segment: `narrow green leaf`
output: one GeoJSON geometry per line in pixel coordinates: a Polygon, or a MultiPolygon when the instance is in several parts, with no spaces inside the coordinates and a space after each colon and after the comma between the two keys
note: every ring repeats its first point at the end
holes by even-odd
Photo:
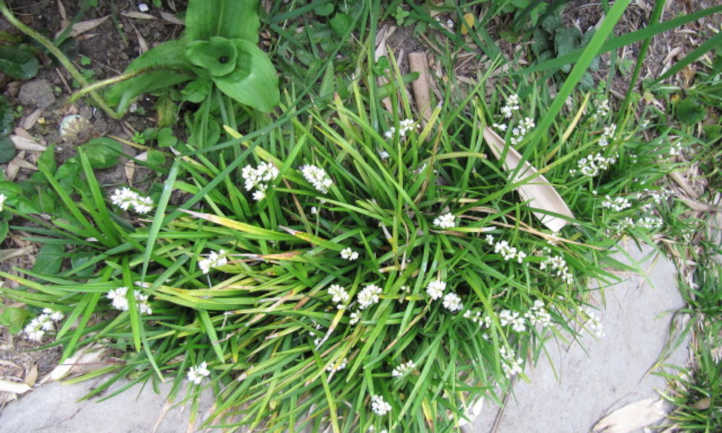
{"type": "Polygon", "coordinates": [[[220,345],[217,334],[210,318],[208,311],[204,310],[198,310],[198,315],[208,336],[215,353],[221,363],[225,362],[224,359],[223,351],[220,345]]]}
{"type": "Polygon", "coordinates": [[[165,216],[165,212],[168,204],[179,169],[179,164],[177,159],[172,166],[163,187],[163,190],[157,206],[155,215],[149,231],[143,258],[141,281],[145,281],[145,279],[150,261],[152,252],[155,245],[165,216]]]}

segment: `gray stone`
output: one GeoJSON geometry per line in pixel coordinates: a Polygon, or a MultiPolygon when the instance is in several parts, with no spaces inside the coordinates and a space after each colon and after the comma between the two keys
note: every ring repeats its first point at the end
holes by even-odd
{"type": "Polygon", "coordinates": [[[23,84],[20,89],[18,96],[18,98],[21,104],[39,108],[46,108],[55,102],[55,98],[52,86],[46,79],[36,79],[23,84]]]}
{"type": "MultiPolygon", "coordinates": [[[[580,345],[550,341],[546,346],[551,359],[540,358],[538,366],[525,370],[530,382],[519,380],[515,386],[501,417],[497,433],[553,432],[558,433],[588,433],[600,418],[629,403],[658,396],[656,390],[664,390],[666,380],[653,373],[667,342],[671,313],[683,307],[684,303],[676,287],[676,272],[674,264],[646,248],[641,252],[631,245],[627,245],[630,257],[617,256],[618,260],[628,263],[639,263],[643,275],[623,274],[624,282],[604,289],[605,307],[599,314],[606,334],[600,340],[585,333],[580,345]]],[[[499,409],[495,404],[485,404],[481,413],[467,432],[480,433],[489,432],[499,409]]],[[[688,356],[686,342],[672,352],[664,362],[676,365],[686,365],[688,356]]]]}

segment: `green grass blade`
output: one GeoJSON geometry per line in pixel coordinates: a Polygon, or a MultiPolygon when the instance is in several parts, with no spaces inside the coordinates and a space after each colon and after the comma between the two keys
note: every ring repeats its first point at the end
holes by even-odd
{"type": "Polygon", "coordinates": [[[709,51],[715,48],[719,50],[722,46],[722,31],[713,37],[704,42],[700,46],[689,53],[682,59],[677,62],[666,72],[657,78],[654,82],[655,84],[660,82],[669,77],[674,75],[709,51]]]}
{"type": "Polygon", "coordinates": [[[79,153],[81,163],[94,203],[99,214],[99,217],[96,223],[103,233],[110,237],[115,245],[119,242],[117,230],[110,217],[104,198],[85,151],[80,146],[79,153]]]}
{"type": "Polygon", "coordinates": [[[150,261],[152,252],[162,225],[164,221],[165,212],[168,204],[179,169],[179,162],[176,160],[171,168],[167,179],[166,179],[153,221],[151,225],[146,243],[146,248],[143,257],[143,263],[142,268],[141,281],[145,281],[145,279],[150,261]]]}
{"type": "Polygon", "coordinates": [[[208,336],[214,351],[220,362],[223,363],[224,359],[223,351],[220,345],[216,331],[214,326],[210,318],[208,311],[204,310],[198,310],[198,315],[205,330],[208,336]]]}

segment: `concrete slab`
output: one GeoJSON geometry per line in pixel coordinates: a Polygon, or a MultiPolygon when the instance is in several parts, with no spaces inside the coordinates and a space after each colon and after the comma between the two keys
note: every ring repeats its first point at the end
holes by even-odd
{"type": "MultiPolygon", "coordinates": [[[[527,433],[532,432],[587,433],[599,419],[616,409],[632,402],[657,396],[656,389],[663,390],[666,383],[663,378],[650,372],[664,348],[668,336],[671,313],[683,307],[684,303],[676,287],[676,272],[674,264],[660,256],[648,257],[652,250],[648,248],[640,251],[630,243],[624,246],[633,262],[642,261],[643,276],[625,275],[625,281],[605,290],[606,306],[599,314],[606,334],[601,340],[586,334],[581,341],[584,347],[575,344],[568,347],[552,342],[547,346],[554,368],[542,358],[537,366],[526,370],[530,382],[518,381],[501,416],[496,433],[527,433]]],[[[486,404],[474,423],[466,429],[470,433],[490,433],[499,408],[493,404],[486,404]]],[[[677,348],[665,362],[677,365],[685,365],[688,358],[686,343],[677,348]]],[[[617,259],[630,264],[624,256],[618,255],[617,259]]]]}
{"type": "MultiPolygon", "coordinates": [[[[610,411],[627,403],[656,395],[654,390],[665,386],[662,378],[645,373],[655,362],[665,342],[671,312],[685,305],[676,290],[675,268],[672,263],[660,258],[645,266],[649,281],[630,275],[624,282],[606,290],[606,309],[601,317],[606,333],[604,338],[585,337],[582,341],[587,351],[576,345],[567,348],[551,342],[548,349],[557,371],[558,379],[547,361],[542,360],[536,368],[526,370],[531,383],[518,383],[501,420],[497,433],[527,433],[532,432],[587,433],[595,421],[610,411]]],[[[148,387],[140,393],[138,386],[106,401],[98,403],[94,401],[75,402],[95,384],[91,383],[68,386],[55,383],[42,386],[5,408],[0,415],[0,433],[150,433],[164,408],[168,387],[162,387],[160,394],[156,394],[148,387]]],[[[181,433],[187,431],[188,409],[175,408],[169,411],[158,426],[157,433],[181,433]]],[[[487,403],[477,421],[466,430],[471,433],[488,433],[498,408],[487,403]]],[[[685,344],[669,358],[670,363],[684,364],[687,358],[685,344]]],[[[648,253],[630,248],[633,260],[639,260],[648,253]]],[[[210,398],[206,398],[205,407],[210,406],[210,398]]]]}
{"type": "MultiPolygon", "coordinates": [[[[144,388],[138,385],[110,399],[100,402],[96,399],[79,402],[77,401],[101,382],[96,380],[72,385],[64,385],[60,383],[50,383],[43,385],[17,401],[10,404],[0,413],[0,433],[180,433],[184,432],[195,433],[195,429],[188,430],[190,411],[188,407],[183,405],[166,407],[165,397],[170,389],[170,384],[161,384],[159,394],[154,393],[150,384],[144,388]]],[[[211,395],[205,394],[201,400],[199,419],[212,404],[211,395]]]]}

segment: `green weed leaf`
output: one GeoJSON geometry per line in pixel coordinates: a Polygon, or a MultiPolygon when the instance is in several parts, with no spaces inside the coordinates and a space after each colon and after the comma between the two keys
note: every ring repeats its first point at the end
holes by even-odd
{"type": "Polygon", "coordinates": [[[81,147],[88,157],[91,167],[95,169],[105,169],[115,166],[118,162],[119,156],[122,152],[122,144],[109,138],[94,138],[81,147]]]}
{"type": "Polygon", "coordinates": [[[7,327],[12,334],[16,334],[22,330],[25,323],[30,314],[25,308],[7,307],[0,314],[0,325],[7,327]]]}
{"type": "Polygon", "coordinates": [[[12,109],[9,104],[4,97],[0,96],[0,135],[8,135],[12,130],[14,117],[12,109]]]}
{"type": "Polygon", "coordinates": [[[141,94],[165,88],[190,80],[194,77],[190,71],[193,66],[185,57],[185,42],[181,40],[165,42],[151,49],[130,63],[125,73],[130,73],[147,69],[147,72],[119,83],[108,90],[105,95],[109,103],[116,106],[119,113],[125,113],[133,99],[141,94]]]}
{"type": "Polygon", "coordinates": [[[17,152],[14,144],[7,135],[3,136],[0,136],[0,163],[6,163],[13,159],[17,152]]]}
{"type": "Polygon", "coordinates": [[[214,82],[221,91],[236,101],[264,112],[270,112],[279,101],[278,78],[275,70],[268,56],[253,43],[243,40],[237,39],[233,41],[236,46],[238,56],[236,69],[231,74],[221,77],[215,77],[214,82]]]}
{"type": "Polygon", "coordinates": [[[199,78],[192,81],[185,86],[181,92],[181,94],[184,100],[194,103],[199,103],[206,99],[210,93],[211,89],[212,83],[209,79],[205,78],[199,78]]]}
{"type": "Polygon", "coordinates": [[[703,120],[706,115],[706,110],[701,102],[695,98],[691,97],[687,97],[679,102],[677,105],[677,109],[676,114],[679,121],[688,125],[693,125],[703,120]]]}
{"type": "Polygon", "coordinates": [[[337,13],[329,22],[330,26],[337,35],[342,36],[346,34],[352,26],[352,19],[347,14],[341,13],[337,13]]]}
{"type": "Polygon", "coordinates": [[[206,41],[192,41],[188,43],[185,50],[185,54],[189,61],[195,65],[207,70],[213,77],[219,77],[227,75],[236,69],[236,63],[238,55],[235,45],[231,40],[221,37],[215,36],[206,41]]]}
{"type": "Polygon", "coordinates": [[[186,16],[186,35],[190,41],[207,40],[214,36],[220,36],[230,39],[242,39],[256,44],[258,40],[258,30],[260,26],[258,15],[258,0],[205,0],[195,1],[189,1],[186,16]]]}
{"type": "Polygon", "coordinates": [[[57,274],[60,270],[65,255],[64,251],[64,247],[62,244],[46,243],[40,249],[33,267],[32,271],[40,274],[49,275],[57,274]]]}
{"type": "Polygon", "coordinates": [[[39,63],[32,53],[27,50],[13,47],[4,47],[0,46],[0,71],[9,76],[16,79],[25,80],[33,78],[38,72],[39,63]]]}

